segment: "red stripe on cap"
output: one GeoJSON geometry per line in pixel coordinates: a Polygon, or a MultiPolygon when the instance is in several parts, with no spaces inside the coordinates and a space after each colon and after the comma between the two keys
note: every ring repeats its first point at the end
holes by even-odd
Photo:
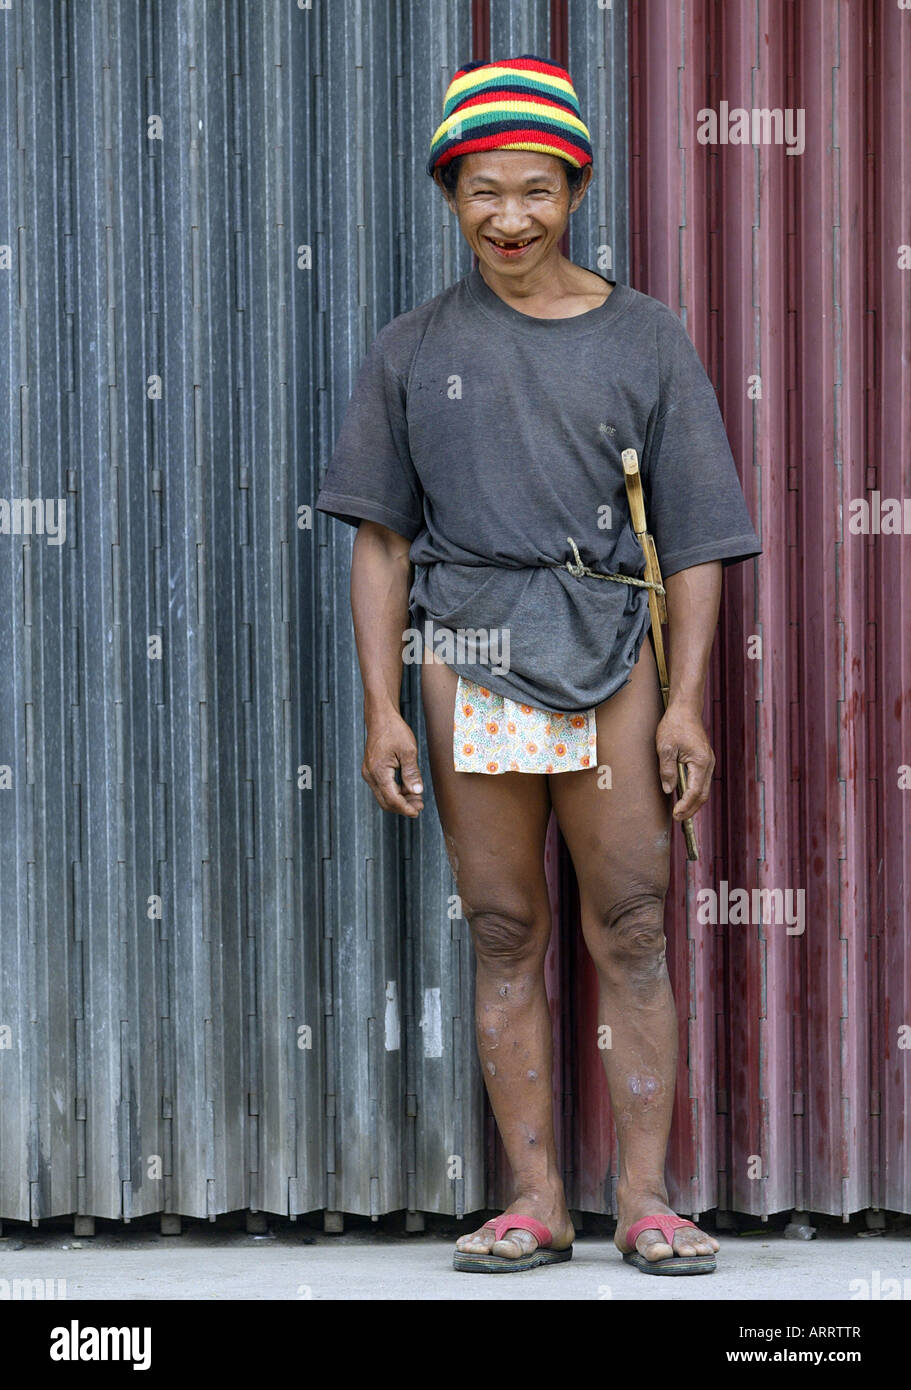
{"type": "MultiPolygon", "coordinates": [[[[518,93],[491,89],[486,92],[476,94],[461,101],[453,109],[449,116],[453,115],[458,111],[463,111],[474,105],[492,102],[497,105],[501,105],[507,101],[529,101],[543,105],[552,106],[556,110],[565,114],[569,114],[579,119],[575,112],[565,105],[544,96],[540,96],[533,92],[525,93],[518,93]]],[[[503,120],[513,113],[505,112],[503,120]]]]}
{"type": "Polygon", "coordinates": [[[453,82],[464,76],[470,75],[474,76],[491,68],[505,68],[515,71],[529,71],[541,73],[542,75],[557,76],[566,81],[572,86],[572,82],[568,70],[558,64],[540,61],[517,59],[507,59],[498,61],[491,61],[475,68],[458,70],[452,78],[453,82]]]}
{"type": "MultiPolygon", "coordinates": [[[[502,67],[556,74],[569,81],[569,75],[566,69],[560,65],[552,62],[540,61],[529,59],[516,58],[498,61],[493,61],[483,66],[496,67],[502,67]]],[[[474,69],[475,73],[481,69],[474,69]]]]}
{"type": "Polygon", "coordinates": [[[583,147],[575,144],[550,131],[539,129],[524,129],[519,127],[514,130],[505,131],[465,140],[449,148],[436,163],[444,164],[459,155],[490,150],[503,146],[504,142],[531,141],[544,145],[551,144],[574,156],[580,164],[589,162],[588,153],[583,147]]]}

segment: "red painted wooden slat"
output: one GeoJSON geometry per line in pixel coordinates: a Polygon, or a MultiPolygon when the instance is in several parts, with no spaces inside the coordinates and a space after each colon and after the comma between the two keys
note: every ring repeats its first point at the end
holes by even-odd
{"type": "MultiPolygon", "coordinates": [[[[911,976],[905,882],[911,880],[911,836],[902,769],[911,764],[911,634],[907,620],[911,537],[853,534],[848,527],[852,498],[911,498],[911,270],[899,268],[900,248],[911,240],[911,136],[902,95],[911,89],[911,13],[873,0],[672,0],[629,0],[630,282],[680,313],[714,383],[750,510],[766,548],[761,559],[728,569],[705,711],[718,762],[713,800],[697,821],[702,862],[687,866],[678,834],[667,906],[668,957],[679,1015],[680,1067],[668,1166],[670,1200],[684,1213],[723,1207],[764,1216],[792,1208],[847,1216],[868,1206],[911,1211],[911,1158],[904,1140],[911,1093],[911,976]],[[697,111],[728,105],[804,110],[805,153],[792,156],[780,145],[701,145],[696,138],[697,111]],[[736,926],[698,922],[697,893],[725,882],[733,887],[805,890],[806,930],[797,936],[776,920],[736,926]],[[746,388],[754,376],[762,383],[758,400],[746,388]]],[[[571,1205],[583,1210],[613,1211],[616,1141],[597,1040],[597,982],[581,940],[572,870],[552,824],[547,851],[555,930],[547,971],[557,1050],[554,1085],[563,1165],[571,1205]]]]}
{"type": "MultiPolygon", "coordinates": [[[[791,247],[784,228],[791,160],[781,146],[706,146],[718,174],[712,217],[719,228],[718,313],[713,335],[719,358],[716,390],[750,509],[768,552],[774,556],[788,536],[788,450],[789,371],[785,264],[791,247]]],[[[787,570],[771,561],[772,583],[755,585],[755,563],[735,567],[725,576],[718,673],[725,769],[721,808],[726,833],[720,837],[722,877],[746,890],[797,887],[791,871],[787,819],[790,779],[789,763],[776,756],[791,718],[786,672],[788,623],[787,570]]],[[[730,1123],[725,1136],[730,1171],[729,1204],[736,1209],[764,1215],[792,1204],[794,1126],[792,1088],[788,1070],[793,1002],[789,986],[803,946],[779,921],[727,926],[732,987],[724,1043],[730,1055],[730,1123]]],[[[773,107],[786,105],[789,29],[760,6],[757,24],[750,4],[726,14],[717,101],[733,107],[773,107]]]]}
{"type": "MultiPolygon", "coordinates": [[[[870,575],[871,623],[875,628],[876,659],[868,667],[878,683],[867,801],[882,823],[881,840],[872,848],[868,863],[870,915],[880,957],[875,1027],[870,1034],[873,1088],[880,1095],[878,1205],[895,1211],[911,1211],[911,1151],[907,1142],[911,1097],[911,957],[908,942],[908,889],[911,879],[911,792],[906,771],[903,790],[899,785],[899,769],[911,766],[911,634],[907,611],[911,589],[911,535],[876,537],[870,575]]],[[[907,95],[911,88],[911,12],[869,1],[864,8],[871,127],[868,136],[874,195],[867,213],[872,272],[866,314],[877,321],[876,354],[870,376],[873,427],[864,454],[877,469],[877,485],[883,497],[911,498],[911,268],[899,269],[899,247],[905,247],[905,267],[911,254],[911,134],[907,114],[907,95]]]]}
{"type": "Polygon", "coordinates": [[[631,281],[680,312],[714,382],[748,501],[767,548],[762,558],[729,571],[711,676],[710,715],[720,773],[711,812],[699,817],[704,864],[676,869],[691,876],[687,919],[673,886],[668,905],[668,934],[704,943],[713,993],[674,949],[670,957],[679,1009],[692,1012],[690,1037],[709,1036],[717,1010],[717,1053],[691,1051],[687,1089],[680,1086],[669,1160],[672,1193],[699,1192],[698,1202],[765,1214],[793,1206],[846,1215],[876,1202],[904,1211],[911,1206],[909,1163],[902,1144],[910,1089],[898,1032],[911,1015],[904,878],[909,868],[908,797],[898,786],[899,767],[908,761],[909,640],[899,614],[908,597],[908,538],[854,536],[847,531],[848,503],[877,486],[885,496],[910,496],[909,274],[896,265],[911,222],[910,137],[901,99],[909,84],[910,16],[896,7],[841,0],[791,5],[778,0],[704,0],[683,10],[677,0],[630,5],[631,281]],[[692,887],[722,880],[746,887],[805,889],[807,921],[803,938],[773,923],[700,932],[693,919],[692,887]],[[693,112],[726,100],[732,106],[805,109],[806,152],[790,157],[780,145],[700,147],[692,139],[693,112]],[[715,1124],[703,1103],[694,1145],[684,1098],[719,1095],[718,1180],[705,1161],[715,1124]],[[750,373],[761,372],[762,400],[750,402],[744,385],[750,373]],[[762,662],[748,660],[745,641],[754,632],[762,637],[762,662]]]}

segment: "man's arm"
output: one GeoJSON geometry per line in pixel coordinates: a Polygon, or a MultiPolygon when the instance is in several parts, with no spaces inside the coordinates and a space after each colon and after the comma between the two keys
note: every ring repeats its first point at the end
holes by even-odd
{"type": "Polygon", "coordinates": [[[367,736],[361,772],[383,809],[414,817],[423,809],[422,784],[417,761],[417,745],[413,733],[400,714],[403,633],[408,625],[408,597],[411,580],[410,543],[405,537],[377,523],[364,520],[359,525],[353,549],[350,592],[357,650],[364,689],[364,714],[367,736]],[[394,778],[399,767],[403,776],[401,788],[394,778]]]}
{"type": "Polygon", "coordinates": [[[656,739],[662,785],[667,794],[676,788],[678,759],[687,766],[687,793],[674,804],[673,815],[679,821],[692,816],[708,797],[715,760],[702,720],[706,676],[718,618],[721,591],[722,563],[715,561],[679,571],[665,580],[669,647],[668,660],[669,694],[668,707],[657,728],[656,739]]]}

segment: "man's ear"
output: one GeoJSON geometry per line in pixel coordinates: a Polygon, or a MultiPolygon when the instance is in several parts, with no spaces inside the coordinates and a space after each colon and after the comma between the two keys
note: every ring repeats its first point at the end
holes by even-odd
{"type": "Polygon", "coordinates": [[[435,169],[433,175],[434,180],[440,188],[449,207],[453,214],[457,214],[457,207],[454,199],[449,193],[442,181],[439,169],[435,169]]]}
{"type": "Polygon", "coordinates": [[[581,183],[570,201],[569,211],[574,212],[582,202],[586,191],[593,177],[593,168],[591,164],[588,164],[583,167],[581,183]]]}

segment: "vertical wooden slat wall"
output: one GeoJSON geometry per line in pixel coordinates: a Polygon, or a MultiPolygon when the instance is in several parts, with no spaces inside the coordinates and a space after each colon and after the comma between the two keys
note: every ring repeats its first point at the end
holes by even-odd
{"type": "MultiPolygon", "coordinates": [[[[863,671],[869,689],[853,711],[866,761],[866,781],[854,794],[864,802],[869,833],[865,847],[865,904],[871,934],[869,1012],[871,1164],[869,1201],[876,1206],[905,1213],[911,1206],[911,1153],[907,1142],[911,1097],[911,953],[908,946],[908,885],[911,881],[911,633],[906,615],[911,587],[908,523],[900,534],[850,538],[865,558],[863,671]]],[[[907,119],[907,95],[911,87],[911,13],[906,5],[879,7],[871,0],[864,5],[860,34],[854,27],[862,69],[864,136],[861,167],[856,170],[859,222],[864,227],[863,315],[863,468],[854,467],[859,491],[878,490],[882,498],[907,499],[911,494],[911,133],[907,119]]]]}
{"type": "MultiPolygon", "coordinates": [[[[206,1218],[231,1210],[358,1212],[461,1210],[483,1203],[481,1092],[471,1029],[471,971],[464,923],[450,916],[452,883],[431,805],[420,829],[384,817],[361,779],[361,696],[347,596],[352,531],[310,511],[362,356],[382,324],[465,273],[467,256],[423,164],[446,84],[470,42],[469,2],[391,5],[179,0],[160,5],[94,1],[0,9],[0,79],[5,157],[0,166],[0,327],[9,386],[0,420],[0,495],[67,500],[66,544],[23,533],[0,537],[0,1219],[177,1213],[206,1218]]],[[[410,671],[406,711],[420,724],[410,671]]]]}
{"type": "Polygon", "coordinates": [[[630,0],[632,284],[670,304],[682,317],[711,375],[765,554],[728,573],[708,704],[718,764],[712,810],[700,817],[703,863],[687,867],[678,849],[669,917],[685,1070],[680,1082],[669,1168],[673,1198],[685,1211],[717,1206],[763,1215],[790,1208],[844,1215],[869,1207],[908,1211],[911,1200],[903,1136],[911,1083],[905,1058],[911,979],[903,889],[908,867],[909,652],[903,610],[909,599],[907,535],[853,533],[860,501],[908,496],[911,479],[909,126],[900,113],[911,61],[911,14],[895,5],[853,0],[826,2],[630,0]],[[806,148],[793,156],[780,144],[702,144],[696,137],[701,110],[733,108],[804,111],[806,148]],[[806,931],[792,934],[768,913],[752,924],[701,924],[695,894],[728,886],[805,891],[806,931]]]}
{"type": "MultiPolygon", "coordinates": [[[[571,257],[665,300],[684,320],[712,376],[765,555],[729,570],[706,712],[719,762],[712,804],[699,820],[702,863],[687,867],[678,842],[668,906],[669,953],[680,1017],[681,1069],[667,1177],[680,1211],[911,1210],[906,1129],[911,992],[904,882],[911,872],[907,805],[911,738],[907,536],[851,532],[852,499],[911,497],[909,378],[911,149],[902,96],[911,81],[911,13],[877,0],[614,0],[613,5],[488,0],[126,4],[94,0],[0,9],[0,335],[9,388],[0,417],[0,497],[66,499],[66,538],[0,533],[0,1220],[238,1211],[371,1215],[471,1212],[506,1200],[510,1179],[475,1062],[472,957],[429,791],[417,826],[382,814],[360,776],[364,722],[347,592],[353,530],[310,511],[360,362],[379,327],[465,274],[471,256],[423,165],[449,77],[466,58],[547,52],[570,67],[594,139],[596,179],[570,229],[571,257]],[[807,149],[700,144],[696,113],[721,104],[805,110],[807,149]],[[806,929],[700,922],[698,893],[729,887],[806,890],[806,929]]],[[[546,859],[555,929],[546,968],[555,1030],[557,1133],[572,1207],[613,1211],[616,1143],[596,1040],[596,978],[581,941],[572,866],[552,823],[546,859]]],[[[417,670],[408,669],[403,694],[430,787],[417,670]]]]}

